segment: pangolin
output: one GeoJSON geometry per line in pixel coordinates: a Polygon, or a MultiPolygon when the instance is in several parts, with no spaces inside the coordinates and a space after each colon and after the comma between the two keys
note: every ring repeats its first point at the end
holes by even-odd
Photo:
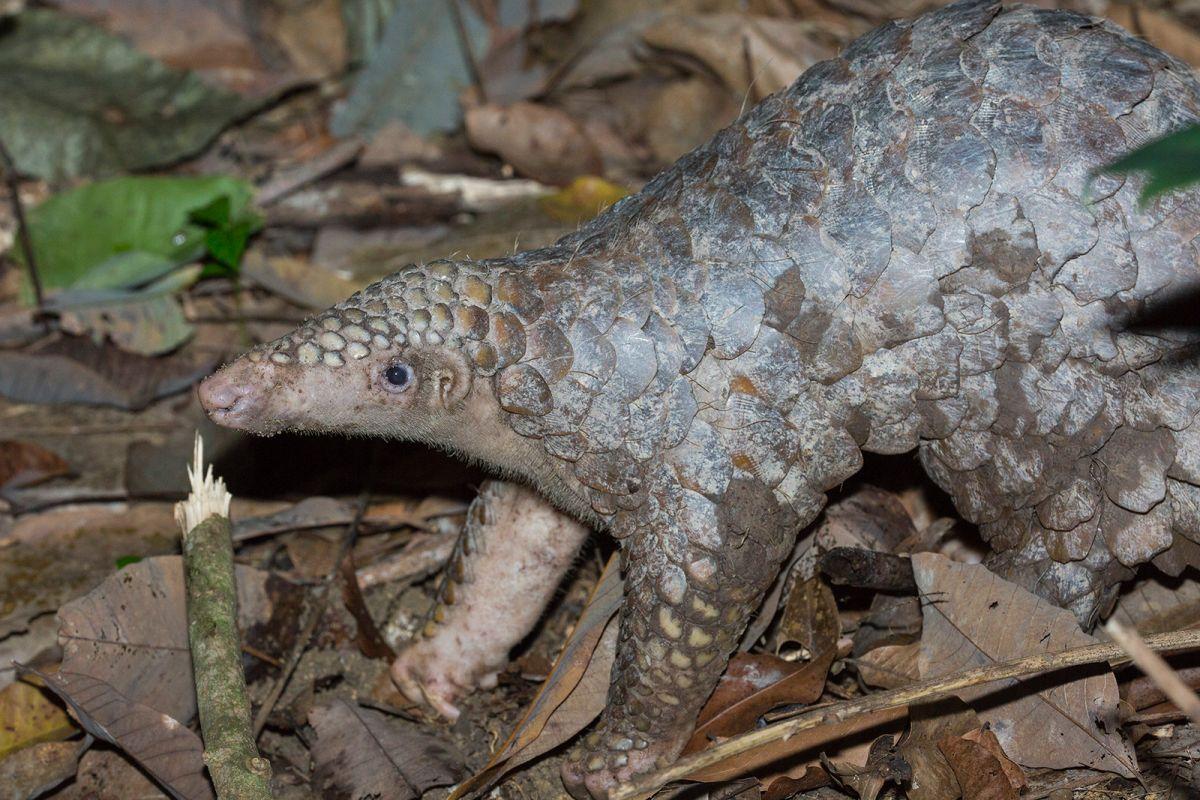
{"type": "MultiPolygon", "coordinates": [[[[288,429],[421,440],[463,455],[537,492],[513,501],[547,503],[620,542],[626,591],[608,704],[563,776],[572,793],[601,796],[616,783],[676,758],[751,614],[798,536],[837,486],[861,468],[863,453],[917,453],[924,468],[992,547],[991,568],[1070,609],[1088,626],[1140,564],[1175,573],[1200,561],[1200,371],[1190,354],[1198,339],[1192,325],[1167,325],[1162,315],[1199,288],[1200,191],[1181,191],[1139,205],[1140,180],[1092,173],[1121,154],[1200,119],[1200,85],[1185,65],[1107,22],[1064,11],[964,0],[909,21],[887,23],[807,72],[602,215],[552,246],[493,260],[439,261],[402,268],[271,343],[257,347],[202,383],[199,396],[214,421],[266,435],[288,429]]],[[[495,530],[466,558],[490,578],[470,585],[476,604],[510,609],[548,600],[550,591],[528,591],[564,572],[584,535],[569,522],[547,525],[561,536],[510,538],[495,530]],[[532,579],[488,559],[527,564],[532,579]]],[[[475,672],[441,676],[459,635],[400,657],[397,682],[453,714],[452,696],[495,667],[495,653],[465,656],[475,672]]]]}

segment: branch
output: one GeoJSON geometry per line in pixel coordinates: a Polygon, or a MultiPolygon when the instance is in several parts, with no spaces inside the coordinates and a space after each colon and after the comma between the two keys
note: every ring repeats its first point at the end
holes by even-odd
{"type": "MultiPolygon", "coordinates": [[[[1096,644],[1052,654],[1040,654],[998,664],[964,670],[901,688],[811,710],[800,715],[723,741],[704,751],[681,759],[669,767],[643,776],[611,793],[610,800],[629,800],[647,798],[670,781],[683,780],[696,771],[775,741],[789,739],[802,731],[829,724],[841,723],[859,715],[895,708],[943,696],[972,686],[1100,662],[1118,663],[1130,660],[1118,644],[1096,644]]],[[[1148,636],[1144,643],[1153,651],[1185,650],[1200,647],[1200,630],[1184,630],[1148,636]]]]}
{"type": "Polygon", "coordinates": [[[3,164],[5,178],[17,226],[17,236],[25,261],[30,283],[34,293],[38,317],[44,317],[45,312],[43,288],[22,202],[20,198],[18,177],[15,164],[8,150],[0,139],[0,160],[3,164]]]}
{"type": "Polygon", "coordinates": [[[175,517],[183,532],[183,554],[186,578],[188,633],[195,678],[200,723],[205,747],[204,758],[220,800],[270,800],[271,763],[257,752],[250,729],[250,708],[242,666],[237,621],[237,600],[229,510],[231,497],[220,478],[214,479],[211,466],[203,473],[202,439],[196,436],[193,465],[188,470],[191,486],[189,497],[175,506],[175,517]]]}
{"type": "Polygon", "coordinates": [[[1194,724],[1200,725],[1200,698],[1166,662],[1163,658],[1151,649],[1135,629],[1127,628],[1114,619],[1110,619],[1103,628],[1114,642],[1121,647],[1134,663],[1163,693],[1172,702],[1187,715],[1194,724]]]}

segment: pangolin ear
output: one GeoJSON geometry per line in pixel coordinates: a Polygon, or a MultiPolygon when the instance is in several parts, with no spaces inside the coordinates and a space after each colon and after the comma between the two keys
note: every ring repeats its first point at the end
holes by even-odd
{"type": "Polygon", "coordinates": [[[456,351],[451,351],[438,367],[434,376],[436,383],[435,389],[439,401],[444,409],[449,410],[461,403],[469,394],[474,376],[469,364],[464,355],[456,351]]]}

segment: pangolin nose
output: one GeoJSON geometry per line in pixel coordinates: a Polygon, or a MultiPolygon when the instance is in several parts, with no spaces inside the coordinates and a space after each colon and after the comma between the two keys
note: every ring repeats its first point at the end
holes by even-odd
{"type": "Polygon", "coordinates": [[[198,387],[198,396],[201,404],[207,414],[219,424],[236,426],[239,421],[243,421],[254,405],[255,386],[246,376],[224,371],[206,378],[198,387]]]}

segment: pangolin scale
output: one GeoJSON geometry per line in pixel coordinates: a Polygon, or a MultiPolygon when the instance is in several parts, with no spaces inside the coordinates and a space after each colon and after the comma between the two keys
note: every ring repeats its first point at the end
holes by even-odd
{"type": "MultiPolygon", "coordinates": [[[[888,23],[809,71],[587,226],[550,247],[497,260],[441,262],[406,267],[229,366],[203,384],[200,398],[218,422],[262,433],[291,429],[359,433],[425,440],[476,459],[528,485],[576,518],[621,540],[627,591],[609,702],[583,753],[563,771],[571,790],[601,795],[616,782],[675,758],[781,560],[836,486],[860,469],[863,453],[918,453],[922,465],[993,547],[992,569],[1070,609],[1088,626],[1138,565],[1150,563],[1171,574],[1200,561],[1200,370],[1188,353],[1198,339],[1189,326],[1152,325],[1157,313],[1199,289],[1200,192],[1176,192],[1139,207],[1139,181],[1091,173],[1130,149],[1200,119],[1200,88],[1187,67],[1109,23],[1067,12],[966,0],[908,22],[888,23]]],[[[485,589],[495,603],[519,602],[516,589],[492,582],[485,589]]],[[[531,543],[519,554],[494,546],[492,558],[527,557],[531,543]]]]}

